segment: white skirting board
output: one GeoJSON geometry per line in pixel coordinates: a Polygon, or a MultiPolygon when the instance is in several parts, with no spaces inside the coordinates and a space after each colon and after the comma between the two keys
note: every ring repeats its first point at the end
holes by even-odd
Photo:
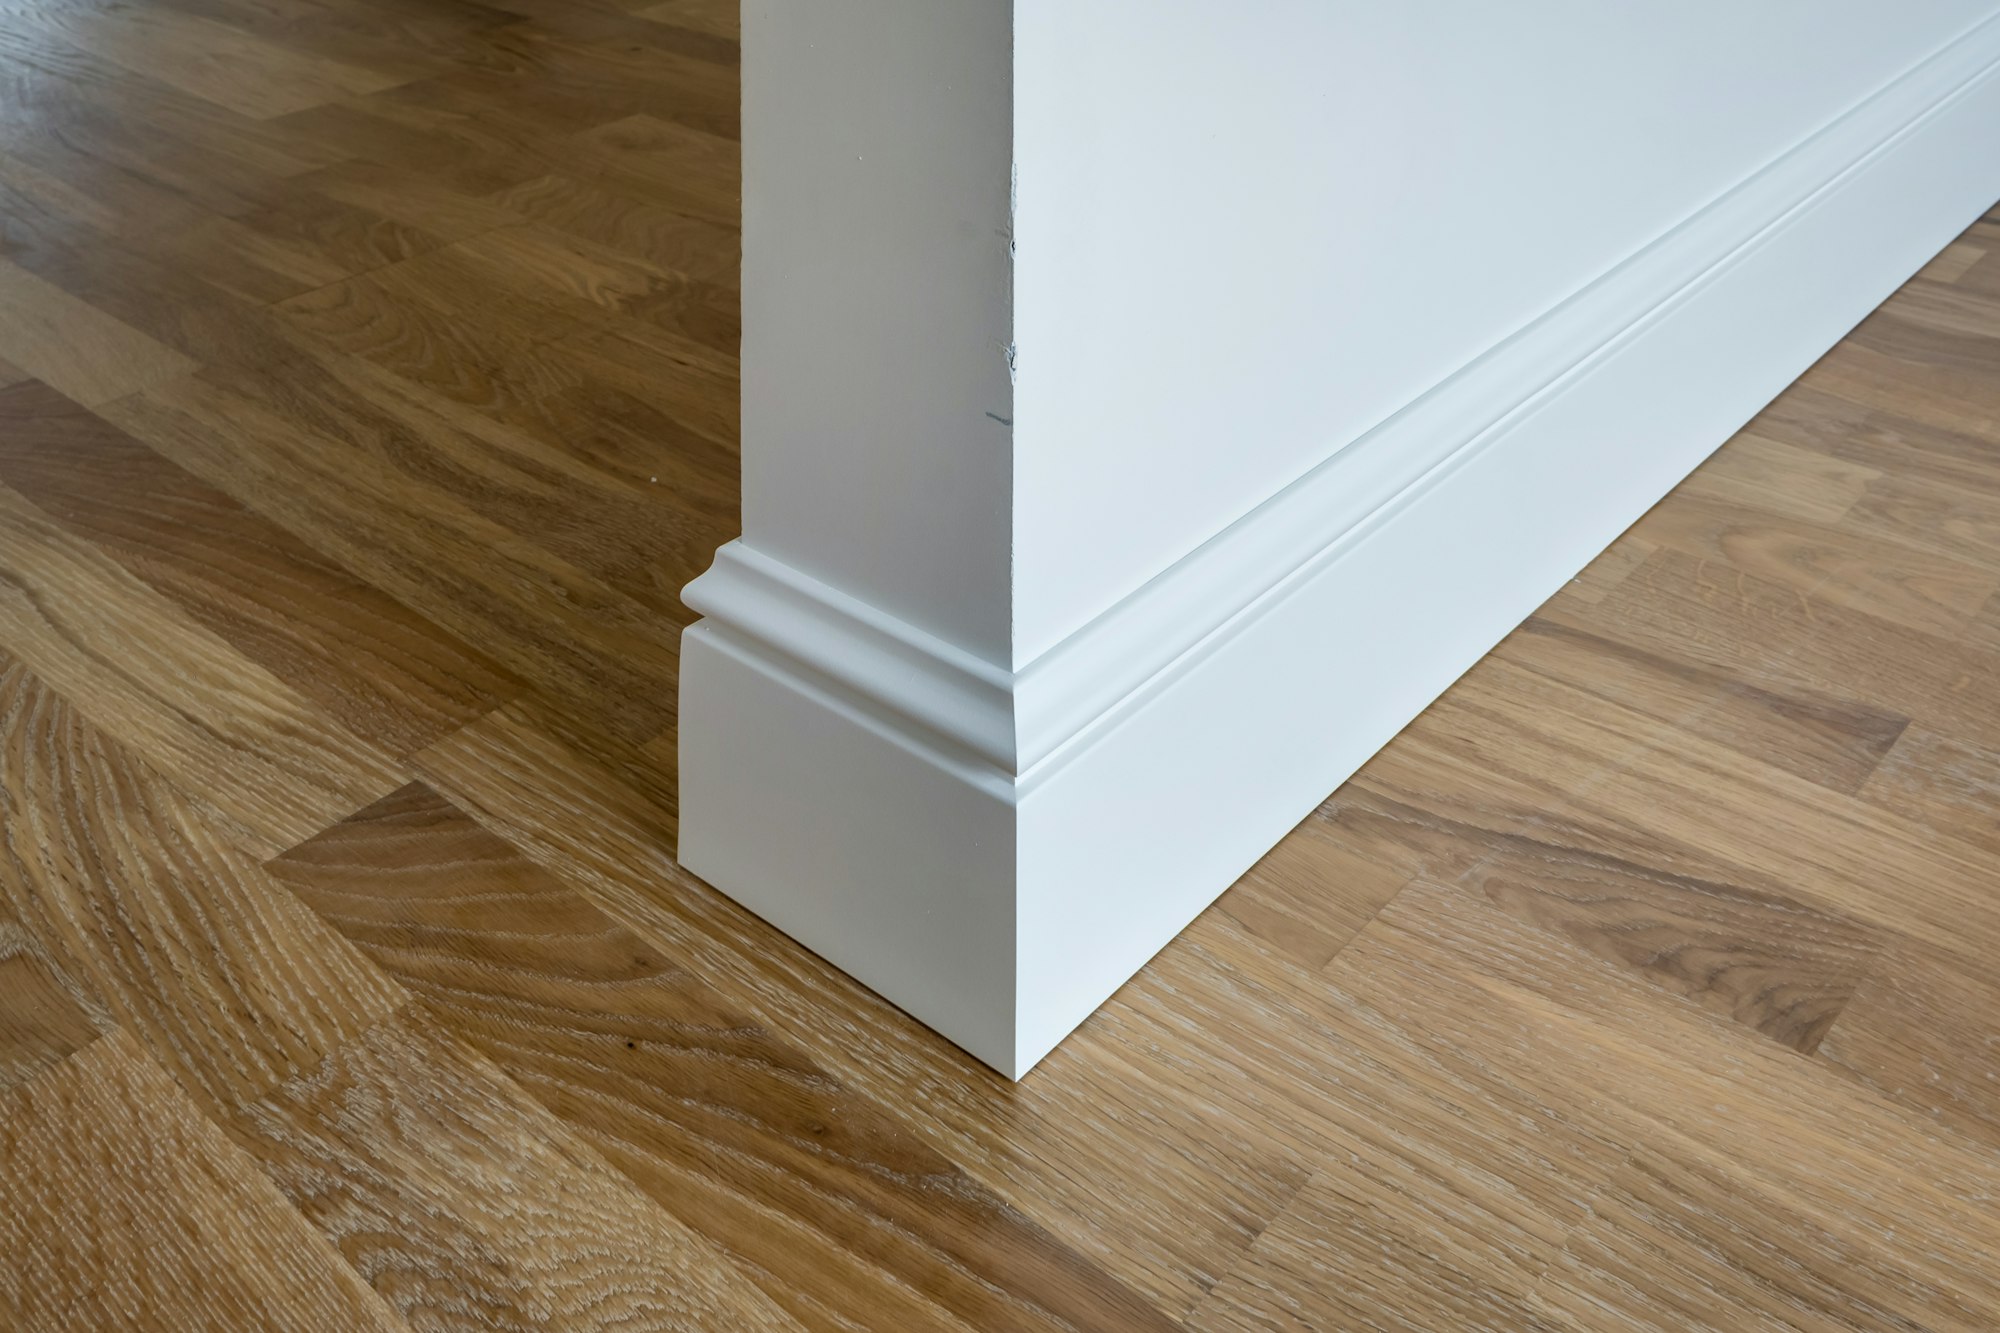
{"type": "Polygon", "coordinates": [[[1988,24],[1890,85],[1367,433],[1050,653],[1012,674],[970,657],[737,543],[685,595],[706,618],[685,632],[681,670],[681,863],[1005,1075],[1019,1078],[1341,782],[2000,194],[2000,33],[1988,24]]]}

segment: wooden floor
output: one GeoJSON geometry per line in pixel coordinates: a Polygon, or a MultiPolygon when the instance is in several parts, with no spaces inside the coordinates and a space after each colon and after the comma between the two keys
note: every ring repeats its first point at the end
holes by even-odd
{"type": "Polygon", "coordinates": [[[736,53],[732,0],[5,0],[0,35],[0,1325],[33,1329],[1655,1329],[2000,1328],[2000,215],[1978,224],[1368,766],[1019,1087],[1006,1085],[675,867],[676,592],[735,529],[736,53]]]}

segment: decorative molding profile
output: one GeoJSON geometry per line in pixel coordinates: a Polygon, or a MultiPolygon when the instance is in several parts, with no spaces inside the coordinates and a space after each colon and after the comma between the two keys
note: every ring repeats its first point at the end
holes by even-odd
{"type": "Polygon", "coordinates": [[[682,717],[682,863],[1004,1073],[1018,1078],[1399,729],[2000,195],[2000,20],[1966,33],[1356,439],[1064,642],[1015,673],[963,652],[737,542],[684,595],[705,618],[685,632],[682,717]]]}

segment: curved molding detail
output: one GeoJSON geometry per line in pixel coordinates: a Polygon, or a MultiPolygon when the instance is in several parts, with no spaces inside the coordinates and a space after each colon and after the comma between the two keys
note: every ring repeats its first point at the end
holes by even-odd
{"type": "Polygon", "coordinates": [[[1995,77],[2000,63],[2000,18],[1979,25],[1370,430],[1019,672],[1008,671],[881,612],[737,540],[722,548],[713,567],[684,591],[685,604],[1018,780],[1027,781],[1126,706],[1170,684],[1175,672],[1292,581],[1331,561],[1505,433],[1505,429],[1721,276],[1749,252],[1771,243],[1880,156],[1995,77]]]}

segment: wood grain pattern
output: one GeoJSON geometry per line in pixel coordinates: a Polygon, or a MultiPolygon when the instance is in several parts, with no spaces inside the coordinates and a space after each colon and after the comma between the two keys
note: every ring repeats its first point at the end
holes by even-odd
{"type": "Polygon", "coordinates": [[[14,661],[0,659],[0,904],[35,941],[52,966],[99,1001],[207,1110],[230,1107],[317,1063],[327,1052],[401,1003],[403,993],[286,894],[228,835],[241,831],[176,789],[14,661]]]}
{"type": "Polygon", "coordinates": [[[412,785],[270,863],[275,874],[386,971],[688,1224],[728,1249],[773,1297],[810,1327],[840,1327],[847,1311],[866,1309],[896,1328],[1158,1328],[1166,1323],[876,1109],[802,1058],[796,1049],[715,1001],[707,987],[571,888],[421,785],[412,785]]]}
{"type": "Polygon", "coordinates": [[[416,1010],[385,1019],[337,1050],[316,1068],[240,1109],[227,1124],[305,1219],[314,1224],[414,1329],[592,1330],[637,1328],[694,1331],[725,1328],[775,1333],[797,1327],[713,1251],[646,1198],[603,1158],[565,1130],[539,1102],[416,1010]]]}
{"type": "Polygon", "coordinates": [[[88,538],[204,627],[303,695],[353,733],[396,756],[411,753],[490,710],[523,687],[503,670],[267,521],[39,383],[0,392],[0,479],[74,533],[88,538]]]}
{"type": "Polygon", "coordinates": [[[397,771],[388,757],[339,726],[275,677],[258,667],[89,543],[58,526],[16,492],[0,485],[0,643],[156,764],[193,787],[275,850],[336,815],[399,785],[397,771]]]}
{"type": "Polygon", "coordinates": [[[0,257],[0,354],[85,404],[98,403],[188,372],[195,364],[111,316],[7,260],[0,257]]]}
{"type": "Polygon", "coordinates": [[[1019,1086],[1007,1084],[676,866],[678,591],[738,528],[739,22],[735,0],[48,0],[0,5],[0,1322],[36,1328],[1510,1329],[1987,1328],[1998,1324],[2000,905],[2000,211],[1977,223],[1350,781],[1019,1086]]]}
{"type": "Polygon", "coordinates": [[[110,1027],[109,1017],[55,963],[34,935],[23,929],[10,910],[0,913],[0,1093],[26,1082],[93,1042],[110,1027]]]}
{"type": "MultiPolygon", "coordinates": [[[[255,119],[268,118],[346,96],[379,91],[398,82],[392,77],[306,54],[257,37],[239,28],[164,6],[105,4],[34,7],[34,23],[57,40],[91,53],[122,68],[255,119]]],[[[8,14],[5,21],[20,22],[17,12],[8,14]]]]}
{"type": "Polygon", "coordinates": [[[226,1331],[260,1329],[295,1331],[406,1329],[242,1152],[122,1033],[105,1037],[29,1084],[0,1093],[0,1310],[12,1327],[43,1333],[141,1327],[226,1331]]]}

